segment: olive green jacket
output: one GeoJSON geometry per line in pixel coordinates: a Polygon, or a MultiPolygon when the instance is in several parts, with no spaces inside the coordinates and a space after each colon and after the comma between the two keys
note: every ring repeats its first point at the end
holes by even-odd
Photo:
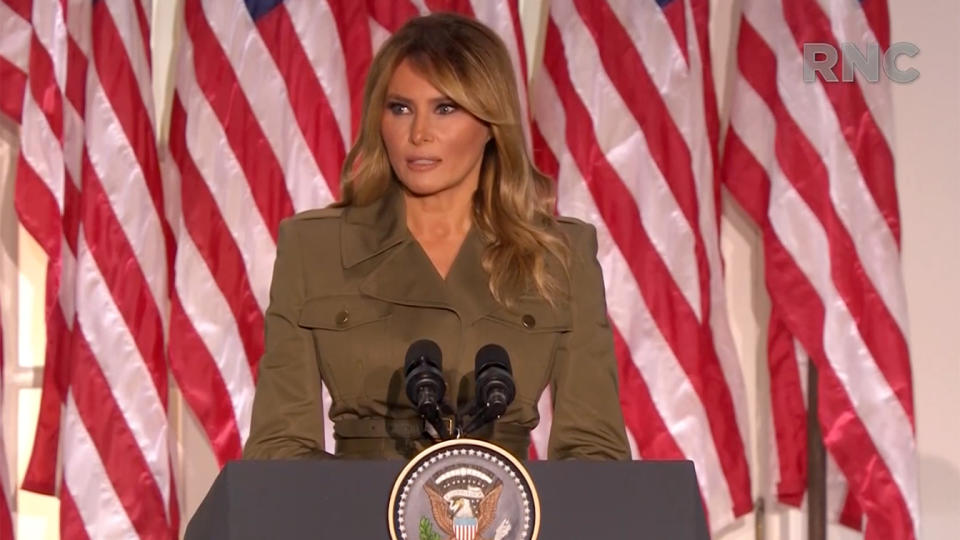
{"type": "Polygon", "coordinates": [[[530,431],[539,423],[538,399],[549,383],[555,404],[548,453],[549,459],[630,459],[618,397],[617,368],[607,316],[594,227],[573,218],[559,218],[560,229],[569,240],[572,254],[570,298],[555,309],[537,296],[521,296],[514,312],[498,304],[488,290],[488,276],[481,266],[482,241],[475,227],[468,233],[446,279],[442,279],[406,226],[403,198],[399,188],[391,187],[386,196],[369,206],[312,210],[297,215],[281,223],[269,306],[265,318],[265,353],[260,361],[250,435],[244,450],[244,458],[325,457],[320,379],[329,388],[337,456],[361,458],[408,458],[430,444],[405,393],[403,371],[405,352],[412,342],[425,337],[436,342],[443,352],[443,373],[447,384],[446,403],[464,413],[475,401],[474,374],[475,352],[486,343],[500,344],[510,354],[517,398],[498,422],[474,436],[498,443],[519,457],[525,457],[530,431]]]}

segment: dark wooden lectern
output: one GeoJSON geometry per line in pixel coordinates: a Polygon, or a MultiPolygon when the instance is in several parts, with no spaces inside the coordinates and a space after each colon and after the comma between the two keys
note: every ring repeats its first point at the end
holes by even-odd
{"type": "MultiPolygon", "coordinates": [[[[331,461],[232,461],[223,469],[187,527],[186,540],[294,539],[388,539],[387,508],[390,490],[404,462],[331,461]]],[[[604,540],[633,539],[705,540],[709,538],[692,461],[663,462],[527,462],[541,501],[541,526],[539,538],[543,540],[604,540]]]]}

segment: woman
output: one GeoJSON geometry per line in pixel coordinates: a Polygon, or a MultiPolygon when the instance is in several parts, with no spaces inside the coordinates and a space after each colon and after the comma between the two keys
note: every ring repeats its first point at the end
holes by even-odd
{"type": "Polygon", "coordinates": [[[372,64],[366,85],[360,134],[343,167],[343,199],[332,207],[299,214],[281,224],[270,305],[266,313],[266,350],[260,364],[251,431],[244,454],[248,458],[324,457],[320,378],[330,389],[337,456],[360,458],[408,458],[432,443],[404,391],[403,362],[408,345],[422,338],[434,340],[442,351],[448,413],[463,412],[475,402],[474,361],[477,350],[488,342],[502,345],[511,357],[517,397],[500,420],[474,436],[498,443],[518,457],[524,457],[539,416],[536,402],[549,384],[555,403],[548,458],[629,459],[629,453],[617,396],[616,362],[607,318],[594,228],[576,219],[552,217],[552,182],[534,168],[525,150],[517,91],[510,60],[502,41],[484,25],[452,14],[414,18],[384,43],[372,64]]]}

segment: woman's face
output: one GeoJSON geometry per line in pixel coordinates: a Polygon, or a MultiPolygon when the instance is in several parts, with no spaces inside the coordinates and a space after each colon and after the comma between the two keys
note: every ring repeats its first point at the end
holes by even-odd
{"type": "Polygon", "coordinates": [[[448,98],[414,70],[408,61],[404,60],[395,70],[388,84],[384,110],[381,117],[381,134],[393,169],[402,184],[415,195],[426,196],[461,188],[470,194],[477,188],[484,147],[490,137],[489,127],[448,98]]]}

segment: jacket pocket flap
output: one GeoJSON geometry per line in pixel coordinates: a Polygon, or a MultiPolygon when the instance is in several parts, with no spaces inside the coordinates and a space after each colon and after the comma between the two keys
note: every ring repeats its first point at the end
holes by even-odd
{"type": "Polygon", "coordinates": [[[496,321],[521,328],[531,333],[544,332],[562,332],[572,330],[571,315],[568,308],[562,307],[556,309],[540,298],[528,299],[521,298],[513,309],[509,310],[502,307],[486,316],[496,321]]]}
{"type": "Polygon", "coordinates": [[[351,328],[386,318],[390,315],[391,307],[388,303],[375,299],[353,295],[330,295],[332,296],[313,297],[306,300],[301,310],[298,323],[301,327],[332,330],[347,330],[351,328]]]}

